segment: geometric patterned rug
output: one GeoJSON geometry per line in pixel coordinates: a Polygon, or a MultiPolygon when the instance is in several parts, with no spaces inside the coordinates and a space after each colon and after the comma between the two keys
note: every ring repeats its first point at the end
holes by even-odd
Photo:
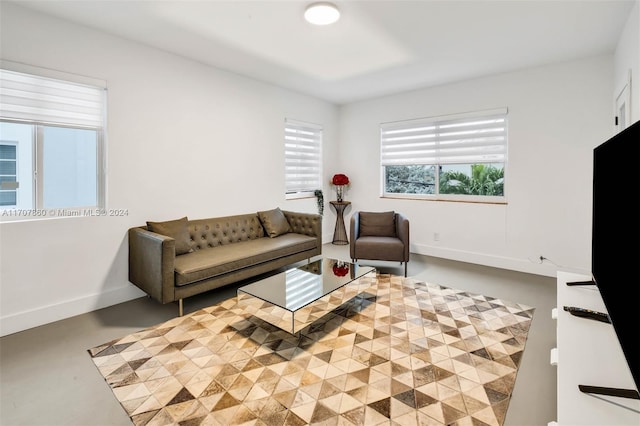
{"type": "Polygon", "coordinates": [[[235,297],[215,305],[90,349],[92,360],[135,425],[475,425],[503,425],[535,308],[494,298],[387,274],[360,278],[364,291],[294,336],[248,313],[246,303],[239,304],[235,297]]]}

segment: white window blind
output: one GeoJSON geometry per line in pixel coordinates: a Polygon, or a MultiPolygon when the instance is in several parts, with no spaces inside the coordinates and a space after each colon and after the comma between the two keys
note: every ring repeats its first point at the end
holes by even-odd
{"type": "Polygon", "coordinates": [[[500,109],[463,115],[412,120],[382,124],[380,129],[381,133],[381,165],[442,164],[495,163],[505,163],[507,156],[507,109],[500,109]]]}
{"type": "Polygon", "coordinates": [[[285,119],[285,135],[284,139],[285,147],[285,171],[286,193],[290,194],[304,192],[312,192],[317,189],[322,189],[321,174],[322,176],[322,135],[323,131],[321,126],[314,124],[285,119]]]}
{"type": "Polygon", "coordinates": [[[104,127],[104,88],[91,86],[57,79],[3,69],[0,69],[0,117],[10,119],[25,120],[35,122],[100,128],[104,127]]]}

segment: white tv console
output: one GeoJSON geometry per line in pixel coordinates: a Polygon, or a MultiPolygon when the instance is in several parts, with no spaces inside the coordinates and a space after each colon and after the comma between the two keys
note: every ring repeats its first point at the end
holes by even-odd
{"type": "Polygon", "coordinates": [[[567,282],[591,281],[591,276],[559,271],[557,275],[557,306],[552,314],[557,320],[557,347],[551,351],[551,364],[557,364],[557,422],[552,422],[548,425],[571,426],[581,425],[588,426],[640,426],[640,400],[583,393],[578,389],[578,385],[586,385],[630,389],[635,389],[633,380],[614,330],[610,324],[574,316],[564,310],[563,306],[573,306],[600,312],[607,312],[603,301],[596,286],[566,286],[567,282]]]}

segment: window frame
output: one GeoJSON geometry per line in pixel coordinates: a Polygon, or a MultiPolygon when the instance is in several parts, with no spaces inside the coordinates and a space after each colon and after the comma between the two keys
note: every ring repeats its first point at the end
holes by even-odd
{"type": "Polygon", "coordinates": [[[284,145],[285,199],[288,200],[315,197],[314,191],[323,189],[322,177],[323,175],[323,142],[324,130],[322,125],[290,118],[285,118],[284,129],[284,145]],[[311,157],[312,165],[306,174],[314,174],[313,181],[307,184],[300,184],[300,188],[292,188],[292,184],[293,176],[301,173],[295,173],[293,169],[300,168],[304,168],[306,161],[298,158],[298,165],[292,164],[292,161],[296,161],[296,157],[308,155],[311,157]],[[296,141],[303,141],[303,145],[309,146],[311,150],[301,150],[299,146],[294,146],[296,141]],[[299,134],[306,134],[311,136],[296,136],[299,134]]]}
{"type": "MultiPolygon", "coordinates": [[[[440,201],[450,201],[495,204],[506,204],[507,198],[508,138],[508,108],[497,108],[496,109],[476,111],[472,112],[382,123],[380,125],[380,197],[389,198],[440,201]],[[504,121],[504,148],[501,154],[502,158],[488,157],[483,159],[477,158],[472,161],[455,162],[450,159],[440,162],[441,154],[440,144],[442,140],[434,136],[432,151],[426,156],[430,159],[424,162],[416,161],[409,161],[398,163],[390,163],[388,158],[385,162],[385,150],[389,148],[390,144],[385,145],[385,133],[392,129],[415,129],[432,126],[438,127],[445,123],[473,121],[492,118],[496,116],[503,116],[504,121]],[[442,166],[455,165],[492,164],[499,163],[503,165],[504,181],[503,195],[440,194],[440,177],[442,166]],[[386,166],[399,166],[422,165],[435,167],[434,186],[434,194],[396,193],[386,191],[386,166]]],[[[426,150],[422,154],[428,154],[426,150]]]]}
{"type": "MultiPolygon", "coordinates": [[[[32,135],[31,144],[32,155],[30,160],[33,183],[33,189],[30,193],[32,210],[40,212],[38,217],[71,216],[81,216],[90,211],[95,214],[97,210],[104,210],[106,206],[106,165],[104,138],[104,130],[100,128],[63,125],[25,121],[0,119],[0,123],[12,123],[30,126],[32,135]],[[43,169],[44,157],[43,153],[44,143],[43,131],[45,127],[53,127],[83,130],[92,130],[96,132],[96,205],[61,207],[44,207],[44,183],[45,175],[41,173],[43,169]],[[43,210],[47,210],[46,215],[43,210]]],[[[21,210],[15,206],[0,206],[0,215],[5,219],[14,215],[9,212],[1,213],[8,210],[21,210]]],[[[20,219],[27,219],[31,215],[19,213],[20,219]]],[[[16,158],[17,168],[20,162],[16,158]]],[[[0,141],[1,145],[7,141],[0,141]]]]}
{"type": "Polygon", "coordinates": [[[44,208],[44,180],[45,178],[44,173],[40,173],[43,169],[44,157],[43,153],[45,140],[43,135],[44,131],[43,127],[50,127],[67,128],[77,130],[91,130],[96,131],[96,205],[79,206],[59,208],[48,208],[56,210],[60,209],[71,212],[79,212],[94,209],[104,210],[105,206],[106,193],[105,189],[106,181],[105,176],[104,139],[104,133],[103,129],[90,127],[83,127],[77,126],[34,124],[35,144],[35,165],[34,169],[35,183],[35,204],[36,208],[44,208]]]}

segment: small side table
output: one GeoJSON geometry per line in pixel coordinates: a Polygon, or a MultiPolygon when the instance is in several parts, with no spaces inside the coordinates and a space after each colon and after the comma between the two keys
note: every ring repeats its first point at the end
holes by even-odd
{"type": "Polygon", "coordinates": [[[337,216],[333,239],[332,243],[335,245],[344,245],[349,244],[345,227],[344,219],[343,214],[347,206],[352,203],[348,201],[330,201],[330,203],[334,208],[336,212],[337,216]]]}

